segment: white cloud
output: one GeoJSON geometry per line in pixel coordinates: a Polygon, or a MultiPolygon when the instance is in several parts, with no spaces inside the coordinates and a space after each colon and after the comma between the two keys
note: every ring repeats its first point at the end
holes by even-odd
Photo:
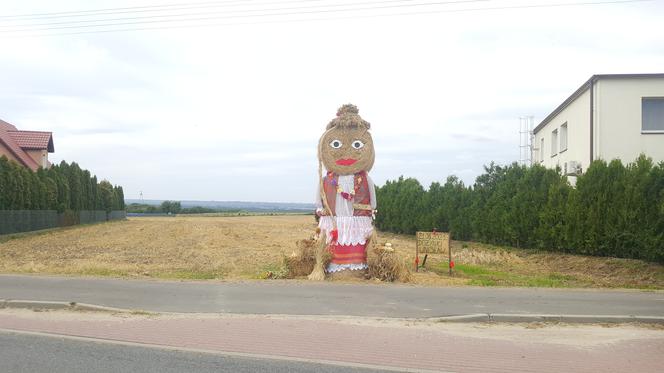
{"type": "MultiPolygon", "coordinates": [[[[455,173],[469,184],[491,160],[504,164],[518,159],[518,116],[534,114],[539,121],[594,73],[660,72],[664,62],[664,34],[659,32],[663,6],[661,0],[642,3],[421,15],[298,22],[22,38],[0,33],[0,46],[5,53],[0,61],[0,117],[22,128],[54,131],[56,152],[51,158],[74,160],[101,177],[124,186],[129,199],[143,191],[146,198],[309,201],[315,191],[317,140],[339,105],[349,102],[357,103],[364,118],[371,122],[378,155],[372,175],[378,184],[401,175],[418,177],[425,186],[455,173]]],[[[99,1],[94,3],[72,0],[7,2],[0,5],[0,15],[155,4],[149,1],[99,1]]],[[[495,5],[543,4],[551,1],[494,1],[495,5]]],[[[486,6],[463,4],[456,9],[486,6]]]]}

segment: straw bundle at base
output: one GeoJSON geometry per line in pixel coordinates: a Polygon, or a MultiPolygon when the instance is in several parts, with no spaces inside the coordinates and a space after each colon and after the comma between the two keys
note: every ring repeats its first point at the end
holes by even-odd
{"type": "Polygon", "coordinates": [[[321,232],[317,243],[313,246],[314,250],[314,265],[312,270],[308,277],[309,280],[320,281],[325,280],[325,268],[329,263],[331,259],[331,255],[327,247],[326,233],[321,232]]]}
{"type": "MultiPolygon", "coordinates": [[[[297,249],[289,256],[284,258],[284,265],[288,270],[288,277],[291,278],[309,275],[313,271],[316,261],[316,254],[318,250],[319,242],[315,239],[304,239],[296,242],[297,249]]],[[[329,262],[329,255],[327,256],[323,255],[323,265],[326,266],[329,262]]]]}
{"type": "Polygon", "coordinates": [[[410,281],[411,274],[409,269],[404,260],[397,255],[391,247],[380,247],[367,251],[367,262],[368,266],[367,277],[378,279],[382,281],[393,282],[395,281],[406,282],[410,281]]]}
{"type": "Polygon", "coordinates": [[[292,278],[300,276],[306,276],[312,272],[315,262],[315,258],[314,249],[316,245],[316,241],[311,239],[304,240],[300,240],[296,242],[297,250],[293,252],[293,254],[284,258],[284,264],[288,271],[288,277],[292,278]]]}

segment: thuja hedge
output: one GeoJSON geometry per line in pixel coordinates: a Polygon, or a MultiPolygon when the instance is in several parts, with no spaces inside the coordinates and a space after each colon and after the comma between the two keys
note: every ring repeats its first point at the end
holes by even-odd
{"type": "Polygon", "coordinates": [[[55,210],[59,212],[69,211],[104,210],[108,212],[125,209],[124,197],[122,187],[113,185],[105,180],[98,182],[96,177],[86,170],[82,170],[74,161],[70,165],[64,161],[47,169],[41,168],[34,172],[2,156],[0,160],[0,210],[55,210]]]}
{"type": "Polygon", "coordinates": [[[419,230],[426,231],[435,228],[441,231],[451,231],[454,239],[478,241],[493,244],[580,254],[641,259],[664,263],[664,162],[654,165],[651,159],[642,156],[625,166],[618,159],[608,163],[602,160],[594,161],[572,187],[559,170],[547,169],[538,165],[527,167],[516,163],[508,166],[488,165],[472,186],[467,186],[455,176],[449,176],[444,184],[434,182],[426,191],[416,179],[402,177],[377,189],[379,205],[376,224],[381,230],[411,234],[419,230]]]}

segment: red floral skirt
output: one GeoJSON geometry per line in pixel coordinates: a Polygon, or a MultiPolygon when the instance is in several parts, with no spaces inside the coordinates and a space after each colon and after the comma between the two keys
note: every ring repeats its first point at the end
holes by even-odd
{"type": "Polygon", "coordinates": [[[332,254],[332,258],[331,263],[339,265],[350,264],[362,264],[366,263],[367,258],[366,251],[366,242],[365,244],[347,245],[332,244],[328,246],[328,248],[332,254]]]}

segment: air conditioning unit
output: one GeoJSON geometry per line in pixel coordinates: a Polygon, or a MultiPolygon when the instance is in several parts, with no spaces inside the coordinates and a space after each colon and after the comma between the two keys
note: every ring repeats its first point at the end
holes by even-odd
{"type": "Polygon", "coordinates": [[[570,162],[565,162],[564,167],[564,174],[568,176],[577,176],[581,174],[582,172],[582,168],[580,162],[574,161],[568,161],[570,162]]]}

